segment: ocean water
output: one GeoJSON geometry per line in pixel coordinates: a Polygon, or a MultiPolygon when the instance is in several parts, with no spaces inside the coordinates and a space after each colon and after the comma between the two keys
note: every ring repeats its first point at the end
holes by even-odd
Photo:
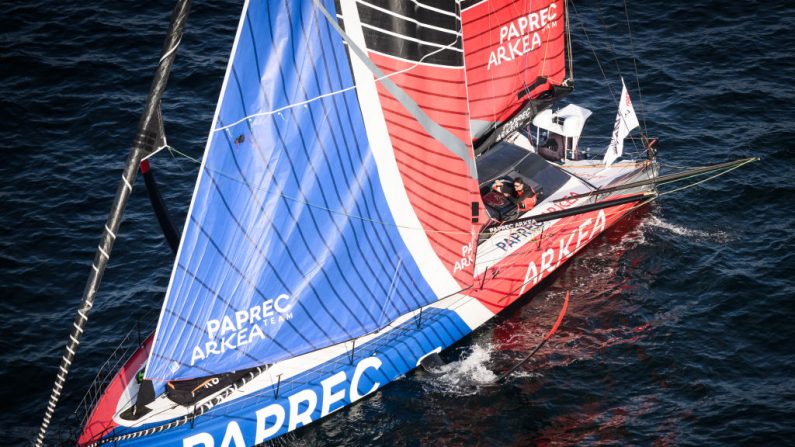
{"type": "MultiPolygon", "coordinates": [[[[576,91],[569,99],[595,111],[584,132],[602,138],[611,132],[620,75],[624,76],[647,133],[659,138],[659,158],[665,170],[755,156],[763,160],[699,186],[672,194],[621,222],[516,306],[444,354],[448,374],[436,378],[419,372],[379,390],[375,395],[289,437],[288,443],[301,446],[426,445],[789,445],[795,444],[795,298],[795,109],[795,37],[795,6],[790,2],[721,2],[713,0],[695,4],[651,1],[628,4],[633,39],[629,40],[623,2],[576,2],[572,11],[576,91]],[[482,386],[532,350],[556,317],[566,290],[571,292],[570,310],[555,338],[507,383],[498,387],[482,386]]],[[[0,308],[0,445],[27,445],[36,433],[102,228],[143,104],[167,26],[171,2],[34,1],[3,4],[0,19],[0,308]]],[[[139,178],[84,338],[48,436],[50,446],[67,442],[82,414],[74,413],[96,373],[125,335],[152,330],[173,259],[162,237],[139,178]]],[[[201,156],[242,3],[218,0],[194,4],[163,104],[169,143],[191,157],[201,156]]],[[[165,153],[153,161],[165,197],[178,222],[184,220],[197,170],[195,162],[165,153]]]]}

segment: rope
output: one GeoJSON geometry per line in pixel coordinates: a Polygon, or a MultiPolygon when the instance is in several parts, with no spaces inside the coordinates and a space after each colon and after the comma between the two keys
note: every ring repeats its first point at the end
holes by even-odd
{"type": "MultiPolygon", "coordinates": [[[[65,348],[38,433],[34,442],[34,447],[41,447],[44,443],[46,433],[61,395],[66,378],[76,353],[98,290],[114,244],[125,206],[131,194],[137,171],[144,154],[146,143],[144,139],[136,138],[130,151],[116,191],[113,204],[104,226],[100,242],[97,247],[83,294],[65,348]]],[[[174,51],[179,44],[190,6],[190,0],[180,0],[174,7],[164,48],[169,48],[161,58],[152,83],[146,105],[139,126],[138,135],[142,135],[157,114],[157,109],[165,87],[174,57],[174,51]]]]}
{"type": "MultiPolygon", "coordinates": [[[[370,223],[410,230],[423,231],[427,233],[446,234],[470,234],[470,232],[446,230],[432,230],[410,226],[402,225],[352,214],[315,204],[299,198],[287,195],[283,193],[278,193],[278,195],[287,200],[331,213],[370,223]]],[[[244,184],[244,181],[224,172],[210,168],[205,165],[204,168],[218,175],[239,183],[244,184]]],[[[200,165],[201,161],[182,152],[170,146],[165,146],[170,151],[180,155],[200,165]]],[[[252,186],[252,188],[266,193],[269,189],[262,187],[256,187],[252,186]]]]}
{"type": "Polygon", "coordinates": [[[648,132],[645,116],[645,111],[637,66],[637,60],[635,53],[634,40],[632,34],[629,17],[627,1],[624,0],[624,8],[628,32],[635,75],[639,98],[639,103],[641,111],[641,115],[643,116],[643,131],[646,135],[648,132]]]}
{"type": "MultiPolygon", "coordinates": [[[[604,69],[595,50],[595,48],[584,26],[584,22],[580,19],[580,26],[593,55],[599,69],[610,92],[616,107],[619,108],[619,104],[620,98],[618,98],[607,77],[604,69]]],[[[613,56],[613,60],[616,65],[618,74],[623,78],[616,55],[617,53],[614,48],[612,42],[608,41],[608,45],[613,56]]],[[[646,130],[645,128],[646,124],[644,117],[644,126],[640,129],[641,139],[644,142],[646,130]]],[[[598,16],[606,35],[607,33],[607,28],[601,16],[598,16]]],[[[640,95],[639,79],[638,77],[637,66],[635,65],[636,80],[640,95]]],[[[633,145],[637,153],[643,153],[638,148],[634,138],[632,141],[633,145]]],[[[568,0],[570,1],[575,14],[578,14],[576,7],[573,0],[568,0]]],[[[635,60],[633,54],[633,61],[635,60]]]]}
{"type": "Polygon", "coordinates": [[[685,190],[699,185],[716,178],[726,174],[740,167],[750,163],[759,160],[756,158],[751,158],[747,160],[723,171],[694,183],[668,191],[658,194],[658,196],[666,195],[685,190]]]}
{"type": "MultiPolygon", "coordinates": [[[[278,195],[287,200],[320,210],[369,223],[415,231],[423,231],[427,233],[456,235],[457,234],[470,234],[470,232],[457,231],[451,230],[433,230],[397,224],[352,214],[315,204],[299,198],[280,193],[278,195]]],[[[687,189],[713,179],[756,160],[757,159],[749,159],[745,161],[713,176],[707,178],[694,184],[678,188],[674,190],[658,194],[660,196],[687,189]]],[[[167,145],[166,148],[171,152],[180,155],[197,164],[201,164],[201,161],[194,157],[192,157],[177,149],[167,145]]],[[[205,165],[205,169],[208,169],[217,174],[233,181],[243,183],[243,181],[233,176],[217,170],[211,169],[205,165]]],[[[267,192],[266,188],[255,187],[255,189],[267,192]]],[[[644,201],[641,206],[648,202],[644,201]]],[[[694,174],[694,176],[702,174],[694,174]]]]}
{"type": "MultiPolygon", "coordinates": [[[[307,105],[318,100],[344,93],[356,89],[356,84],[352,86],[326,93],[295,103],[289,104],[273,110],[260,112],[248,115],[230,124],[213,129],[213,132],[227,130],[245,121],[258,117],[279,114],[283,111],[293,108],[307,105]]],[[[413,70],[421,64],[426,59],[442,51],[450,49],[455,49],[459,40],[457,37],[453,42],[425,55],[418,61],[405,69],[393,72],[380,77],[375,77],[375,82],[380,82],[385,79],[413,70]]]]}
{"type": "MultiPolygon", "coordinates": [[[[199,407],[195,411],[169,423],[148,429],[100,440],[89,445],[91,447],[127,439],[132,439],[164,431],[184,424],[191,421],[207,412],[222,402],[234,392],[256,376],[264,371],[259,367],[256,371],[252,371],[248,376],[199,407]]],[[[640,202],[625,210],[607,211],[608,216],[619,213],[626,214],[656,200],[662,196],[694,187],[732,171],[756,160],[750,159],[746,161],[708,178],[673,190],[658,194],[640,202]]],[[[535,238],[530,238],[520,250],[530,251],[534,248],[535,238]]],[[[510,292],[512,293],[536,279],[532,278],[519,285],[510,292]]],[[[461,297],[456,293],[440,299],[440,301],[461,297]]],[[[416,316],[421,309],[414,310],[416,316]]],[[[386,326],[393,326],[394,322],[386,326]]],[[[575,219],[574,223],[579,222],[575,219]]]]}
{"type": "MultiPolygon", "coordinates": [[[[565,24],[567,39],[567,48],[569,67],[569,74],[568,78],[573,82],[574,81],[573,68],[573,55],[571,33],[570,23],[569,16],[568,7],[564,5],[565,24]]],[[[568,0],[565,1],[568,3],[568,0]]]]}
{"type": "Polygon", "coordinates": [[[201,160],[186,154],[187,153],[182,152],[175,148],[169,145],[164,146],[168,151],[172,153],[172,158],[174,153],[175,153],[197,164],[201,165],[201,160]]]}
{"type": "MultiPolygon", "coordinates": [[[[581,19],[580,21],[580,26],[585,36],[589,46],[593,54],[598,67],[613,98],[616,107],[618,107],[619,103],[615,93],[608,79],[596,52],[594,47],[581,19]]],[[[572,6],[574,13],[579,16],[576,7],[573,0],[569,0],[572,6]]]]}
{"type": "Polygon", "coordinates": [[[162,55],[159,61],[159,65],[161,63],[177,49],[181,42],[181,36],[178,41],[165,53],[162,55]]]}

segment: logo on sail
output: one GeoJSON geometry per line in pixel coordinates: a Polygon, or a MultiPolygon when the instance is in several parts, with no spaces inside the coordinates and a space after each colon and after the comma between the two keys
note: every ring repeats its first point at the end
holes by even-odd
{"type": "Polygon", "coordinates": [[[202,344],[193,347],[190,366],[194,366],[197,361],[202,361],[215,355],[221,355],[228,351],[237,349],[264,339],[268,327],[278,325],[293,318],[292,309],[294,302],[288,294],[282,294],[275,298],[264,300],[261,304],[236,311],[218,318],[211,319],[206,322],[205,327],[208,339],[202,344]]]}
{"type": "Polygon", "coordinates": [[[522,16],[501,27],[499,31],[500,45],[494,50],[490,52],[487,70],[504,62],[509,62],[522,56],[542,46],[542,38],[539,31],[547,26],[556,27],[557,6],[554,2],[548,7],[522,16]]]}

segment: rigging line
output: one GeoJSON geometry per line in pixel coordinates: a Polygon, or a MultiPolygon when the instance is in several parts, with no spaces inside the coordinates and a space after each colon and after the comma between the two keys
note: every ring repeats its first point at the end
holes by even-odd
{"type": "Polygon", "coordinates": [[[607,44],[612,57],[613,62],[616,66],[617,72],[619,76],[623,78],[623,74],[618,60],[617,52],[614,45],[609,37],[610,33],[602,15],[597,13],[597,18],[601,25],[604,33],[607,38],[607,44]]]}
{"type": "MultiPolygon", "coordinates": [[[[698,186],[698,185],[716,178],[728,173],[746,164],[756,161],[756,159],[750,159],[742,163],[698,182],[675,189],[661,193],[656,193],[648,198],[639,202],[621,213],[629,213],[649,203],[653,202],[662,196],[698,186]]],[[[517,253],[520,251],[526,249],[523,247],[532,247],[531,242],[536,242],[535,235],[535,231],[529,240],[524,245],[524,246],[517,249],[517,253]]],[[[619,210],[612,211],[612,210],[605,211],[606,217],[619,213],[619,210]]],[[[497,261],[504,258],[500,257],[499,258],[489,259],[482,262],[486,263],[497,261]]],[[[485,251],[481,254],[488,254],[497,250],[495,246],[489,251],[485,251]]],[[[573,220],[572,223],[584,222],[588,220],[588,219],[573,220]]],[[[531,281],[527,281],[521,285],[527,285],[531,281]]]]}
{"type": "MultiPolygon", "coordinates": [[[[323,206],[311,203],[305,200],[287,195],[282,193],[277,194],[285,199],[311,207],[365,222],[378,224],[382,225],[411,230],[423,231],[427,233],[448,234],[472,234],[468,231],[433,230],[403,225],[395,224],[344,212],[336,210],[323,206]]],[[[219,175],[236,182],[243,183],[243,180],[226,173],[209,167],[205,165],[205,169],[211,172],[219,175]]],[[[187,158],[196,163],[200,163],[200,161],[181,152],[171,147],[174,152],[187,158]]],[[[267,192],[269,190],[266,187],[252,186],[253,189],[267,192]]]]}
{"type": "Polygon", "coordinates": [[[165,53],[160,57],[159,63],[161,63],[177,49],[181,42],[181,36],[178,41],[165,53]]]}
{"type": "MultiPolygon", "coordinates": [[[[580,26],[591,50],[593,54],[598,67],[610,92],[617,109],[620,107],[620,101],[612,87],[606,75],[606,73],[601,63],[590,38],[584,26],[584,21],[580,18],[573,0],[569,0],[575,13],[577,15],[580,22],[580,26]]],[[[633,144],[637,152],[639,150],[633,139],[633,144]]],[[[611,49],[613,45],[610,43],[611,49]]],[[[619,76],[620,74],[620,67],[619,69],[619,76]]],[[[618,67],[617,60],[616,62],[618,67]]],[[[613,51],[614,55],[615,51],[613,51]]]]}
{"type": "MultiPolygon", "coordinates": [[[[289,104],[273,110],[254,113],[243,117],[236,121],[224,126],[213,129],[212,131],[216,132],[229,129],[243,122],[257,117],[268,116],[279,114],[283,111],[300,106],[309,104],[318,100],[330,97],[356,89],[356,84],[342,89],[326,93],[295,103],[289,104]]],[[[404,69],[400,70],[375,78],[375,82],[380,82],[385,79],[410,71],[419,66],[426,59],[440,52],[447,50],[458,50],[456,46],[459,40],[457,37],[454,41],[447,45],[431,52],[425,55],[412,65],[404,69]]]]}
{"type": "Polygon", "coordinates": [[[662,161],[657,160],[657,163],[662,167],[668,167],[678,169],[689,169],[692,167],[686,166],[682,166],[669,163],[665,162],[660,162],[662,161]]]}
{"type": "MultiPolygon", "coordinates": [[[[757,161],[757,159],[749,159],[737,165],[729,168],[714,175],[694,183],[683,186],[682,187],[656,194],[644,200],[639,201],[637,204],[621,212],[628,213],[647,204],[657,200],[662,196],[685,190],[694,187],[721,176],[752,162],[757,161]]],[[[618,210],[613,211],[608,208],[608,211],[604,214],[611,216],[619,212],[618,210]]],[[[573,220],[572,223],[576,223],[586,221],[587,219],[573,220]]],[[[529,242],[535,241],[535,237],[531,237],[528,241],[529,242]]],[[[486,262],[491,261],[498,260],[499,258],[486,260],[486,262]]],[[[489,252],[483,252],[483,254],[487,254],[489,252]]],[[[524,248],[520,248],[517,250],[521,250],[524,248]]]]}
{"type": "MultiPolygon", "coordinates": [[[[553,221],[539,222],[540,226],[536,227],[530,226],[521,227],[531,231],[531,235],[527,242],[537,242],[536,236],[543,238],[548,238],[553,237],[549,232],[559,220],[576,217],[566,221],[571,224],[580,224],[592,218],[581,218],[576,216],[580,216],[585,213],[561,217],[553,221]]],[[[494,246],[490,248],[481,248],[478,252],[479,256],[489,254],[495,252],[499,247],[494,246]]],[[[607,217],[612,217],[613,215],[625,211],[613,209],[616,205],[612,207],[603,208],[607,217]]],[[[511,229],[506,229],[491,234],[489,238],[493,237],[505,230],[509,231],[509,236],[513,233],[511,229]]],[[[535,217],[542,217],[547,213],[543,213],[535,216],[529,216],[525,219],[532,219],[535,217]]],[[[634,206],[626,211],[631,211],[637,207],[634,206]]],[[[489,262],[499,258],[488,259],[489,262]]],[[[531,248],[530,252],[536,248],[531,248]]],[[[522,248],[517,249],[522,251],[522,248]]],[[[641,204],[637,206],[643,206],[641,204]]]]}
{"type": "Polygon", "coordinates": [[[564,24],[567,37],[566,50],[567,48],[569,67],[569,74],[568,78],[573,82],[574,81],[573,68],[573,53],[572,49],[573,43],[571,39],[571,32],[568,7],[568,0],[565,0],[564,9],[565,20],[565,24],[564,24]]]}
{"type": "MultiPolygon", "coordinates": [[[[498,126],[498,120],[497,101],[492,101],[491,113],[494,122],[490,124],[489,129],[496,129],[498,126]]],[[[496,98],[497,96],[495,92],[495,75],[491,70],[487,70],[490,80],[488,84],[492,98],[496,98]]],[[[493,11],[491,2],[487,2],[486,6],[488,9],[487,21],[489,30],[493,29],[491,18],[493,11]]],[[[494,44],[491,32],[487,32],[486,35],[489,40],[489,48],[493,48],[494,44]]],[[[462,33],[463,35],[463,16],[461,19],[462,33]]],[[[470,104],[469,98],[467,101],[468,105],[470,104]]],[[[472,118],[470,114],[470,123],[472,118]]],[[[474,147],[474,140],[473,145],[474,147]]]]}
{"type": "Polygon", "coordinates": [[[727,169],[714,175],[704,179],[692,184],[687,185],[668,191],[658,194],[658,196],[661,196],[677,192],[694,187],[716,178],[726,174],[745,165],[758,160],[758,158],[751,158],[733,167],[727,169]]]}
{"type": "Polygon", "coordinates": [[[647,125],[645,117],[645,111],[639,77],[637,63],[637,59],[635,53],[634,40],[632,34],[629,17],[627,1],[624,0],[624,7],[627,26],[630,43],[631,51],[635,73],[637,88],[638,88],[639,102],[640,107],[643,118],[643,131],[646,135],[648,132],[647,125]]]}
{"type": "MultiPolygon", "coordinates": [[[[550,45],[549,38],[551,30],[550,24],[547,24],[546,29],[547,27],[547,32],[546,37],[544,41],[544,53],[541,66],[541,70],[538,72],[543,76],[544,76],[546,65],[548,52],[550,45]]],[[[529,54],[525,57],[526,65],[527,69],[527,63],[529,60],[529,54]]]]}
{"type": "Polygon", "coordinates": [[[384,305],[382,309],[381,315],[376,323],[376,327],[381,327],[381,321],[386,314],[387,310],[387,305],[391,303],[392,294],[395,288],[395,283],[398,276],[400,272],[400,268],[402,264],[402,258],[400,258],[391,282],[387,296],[387,300],[384,305]]]}
{"type": "MultiPolygon", "coordinates": [[[[613,45],[612,40],[608,37],[607,42],[612,58],[617,70],[619,77],[623,80],[623,74],[619,62],[618,57],[618,53],[613,45]]],[[[602,27],[604,34],[607,36],[610,36],[607,26],[601,14],[597,14],[597,17],[602,27]]],[[[644,151],[639,150],[636,142],[634,138],[631,138],[636,153],[642,154],[644,151]]],[[[644,129],[640,128],[641,137],[643,142],[644,136],[644,129]]],[[[626,126],[626,124],[622,117],[622,121],[626,126]]],[[[637,71],[636,73],[636,81],[637,79],[637,71]]]]}
{"type": "Polygon", "coordinates": [[[166,145],[165,148],[166,149],[171,153],[172,157],[174,157],[174,153],[178,154],[191,161],[198,164],[201,164],[201,160],[198,159],[190,156],[169,145],[166,145]]]}
{"type": "MultiPolygon", "coordinates": [[[[452,34],[459,36],[463,33],[457,32],[449,29],[436,26],[432,25],[428,23],[421,22],[415,19],[375,5],[367,3],[361,0],[356,0],[356,2],[365,6],[379,11],[402,20],[414,23],[421,27],[426,28],[437,30],[445,33],[452,34]]],[[[375,28],[373,29],[382,30],[381,28],[375,28]]]]}
{"type": "MultiPolygon", "coordinates": [[[[728,173],[745,165],[758,160],[759,159],[751,158],[725,170],[695,183],[686,185],[682,187],[669,191],[658,193],[645,200],[641,201],[624,211],[626,213],[632,212],[634,210],[659,199],[659,197],[688,189],[699,185],[728,173]]],[[[535,232],[525,245],[527,247],[531,247],[530,242],[535,242],[535,232]]],[[[611,216],[619,212],[618,210],[612,212],[608,209],[606,213],[607,216],[611,216]]],[[[488,259],[482,262],[487,263],[503,259],[501,258],[488,259]]],[[[588,219],[582,219],[580,220],[574,220],[573,223],[579,223],[588,219]]],[[[497,250],[494,248],[490,251],[481,253],[483,254],[487,254],[497,250]]],[[[524,247],[520,247],[516,251],[524,250],[524,247]]],[[[527,285],[530,281],[529,281],[521,285],[527,285]]]]}
{"type": "Polygon", "coordinates": [[[582,19],[580,18],[573,0],[569,0],[572,6],[574,12],[577,16],[580,23],[580,26],[585,36],[589,46],[593,54],[598,67],[613,98],[616,107],[618,108],[619,102],[613,89],[611,84],[609,83],[608,79],[589,36],[586,30],[582,19]]]}
{"type": "MultiPolygon", "coordinates": [[[[469,124],[469,137],[467,142],[474,158],[474,139],[471,127],[471,117],[472,117],[470,101],[469,81],[466,67],[463,71],[464,82],[463,84],[466,95],[466,107],[467,121],[469,124]]],[[[464,48],[464,44],[463,35],[464,31],[462,14],[460,1],[456,1],[456,15],[458,19],[459,27],[462,38],[462,48],[464,48]]],[[[464,56],[464,66],[466,66],[466,53],[464,56]]]]}
{"type": "MultiPolygon", "coordinates": [[[[512,254],[525,254],[538,250],[534,244],[540,240],[535,237],[539,235],[541,239],[548,239],[553,236],[548,233],[554,223],[542,231],[538,230],[533,232],[531,237],[520,247],[515,250],[512,254]]],[[[612,218],[614,215],[619,214],[629,213],[655,200],[657,196],[650,196],[650,198],[641,201],[625,210],[613,209],[613,207],[604,209],[606,219],[612,218]]],[[[481,259],[482,263],[487,264],[498,261],[506,258],[503,256],[499,256],[493,258],[481,259]]],[[[495,246],[487,250],[479,250],[478,255],[485,255],[493,253],[499,248],[495,246]]],[[[578,218],[567,222],[574,225],[580,224],[587,221],[592,218],[578,218]]],[[[534,279],[527,281],[519,285],[525,286],[534,279]]]]}
{"type": "Polygon", "coordinates": [[[556,199],[552,202],[557,202],[591,196],[599,195],[654,184],[661,185],[695,177],[726,169],[748,161],[750,159],[742,159],[738,160],[709,166],[693,168],[682,172],[659,175],[653,177],[646,180],[638,181],[626,182],[613,186],[606,185],[600,189],[590,192],[556,199]]]}

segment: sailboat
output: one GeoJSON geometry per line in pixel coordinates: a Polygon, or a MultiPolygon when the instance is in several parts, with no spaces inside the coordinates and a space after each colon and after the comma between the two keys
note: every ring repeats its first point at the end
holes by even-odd
{"type": "MultiPolygon", "coordinates": [[[[157,327],[110,380],[86,420],[77,445],[217,447],[257,445],[296,430],[371,395],[471,333],[534,288],[625,215],[655,199],[662,182],[735,167],[738,163],[665,177],[659,176],[653,144],[642,134],[635,155],[623,150],[624,141],[639,124],[625,86],[619,99],[616,126],[604,155],[593,156],[582,149],[579,140],[591,110],[559,102],[573,90],[567,8],[563,0],[514,1],[510,0],[417,1],[247,0],[244,5],[157,327]]],[[[37,441],[41,445],[90,310],[138,167],[148,170],[148,159],[165,143],[159,102],[188,12],[188,1],[178,2],[143,118],[104,233],[37,441]]]]}

